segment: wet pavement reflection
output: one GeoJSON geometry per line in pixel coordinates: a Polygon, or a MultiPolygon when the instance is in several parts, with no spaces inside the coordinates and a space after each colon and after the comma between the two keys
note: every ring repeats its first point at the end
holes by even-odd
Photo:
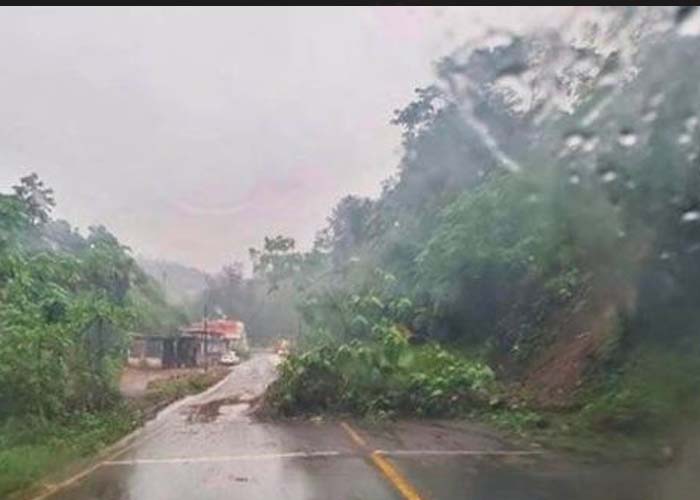
{"type": "MultiPolygon", "coordinates": [[[[50,496],[51,500],[105,500],[334,499],[399,499],[404,498],[373,464],[337,421],[275,423],[258,421],[247,414],[249,401],[274,378],[277,358],[270,354],[260,354],[235,368],[227,379],[213,390],[183,401],[168,409],[147,426],[134,445],[101,464],[95,471],[73,485],[50,496]]],[[[472,424],[406,421],[379,427],[352,424],[361,432],[371,449],[383,450],[386,456],[417,490],[422,499],[518,500],[573,500],[582,499],[639,500],[660,498],[654,475],[618,467],[571,466],[550,455],[509,455],[517,446],[503,440],[488,429],[472,424]],[[478,450],[503,453],[499,455],[459,454],[478,450]],[[448,454],[429,454],[430,450],[448,454]]]]}

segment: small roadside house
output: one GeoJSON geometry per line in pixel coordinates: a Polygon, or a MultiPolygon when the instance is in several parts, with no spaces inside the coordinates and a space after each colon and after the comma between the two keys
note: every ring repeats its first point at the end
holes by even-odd
{"type": "Polygon", "coordinates": [[[195,336],[189,335],[173,335],[169,336],[158,335],[131,334],[131,342],[128,353],[128,365],[146,368],[169,368],[192,367],[198,366],[198,360],[201,340],[195,336]]]}
{"type": "Polygon", "coordinates": [[[227,319],[217,319],[194,323],[181,330],[182,334],[199,336],[203,339],[202,354],[206,348],[207,357],[216,361],[226,352],[230,351],[234,351],[241,355],[248,351],[248,346],[245,325],[242,321],[227,319]]]}
{"type": "Polygon", "coordinates": [[[207,363],[217,363],[222,355],[231,350],[236,351],[239,355],[248,352],[248,347],[244,322],[228,319],[218,319],[194,323],[179,330],[177,334],[171,335],[148,335],[135,333],[131,333],[131,343],[128,355],[128,365],[148,368],[173,368],[202,366],[207,363]]]}

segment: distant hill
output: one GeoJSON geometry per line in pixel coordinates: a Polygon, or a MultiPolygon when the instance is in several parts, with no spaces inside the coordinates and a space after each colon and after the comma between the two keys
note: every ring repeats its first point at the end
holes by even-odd
{"type": "Polygon", "coordinates": [[[181,304],[192,299],[198,294],[205,289],[206,285],[207,273],[196,268],[188,266],[175,262],[158,259],[152,259],[139,256],[136,260],[143,270],[155,279],[163,288],[169,301],[181,304]]]}

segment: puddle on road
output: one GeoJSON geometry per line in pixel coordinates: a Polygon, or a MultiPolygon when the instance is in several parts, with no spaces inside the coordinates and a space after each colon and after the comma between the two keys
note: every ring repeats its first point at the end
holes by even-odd
{"type": "Polygon", "coordinates": [[[188,408],[187,423],[209,423],[215,421],[219,416],[224,415],[231,417],[236,417],[243,416],[250,406],[249,401],[251,400],[245,398],[245,395],[236,395],[236,396],[218,399],[199,404],[191,405],[188,408]]]}
{"type": "Polygon", "coordinates": [[[230,419],[238,419],[246,416],[251,407],[258,401],[259,397],[248,392],[229,397],[221,398],[209,401],[199,404],[194,404],[187,406],[185,410],[187,414],[187,423],[208,423],[216,421],[220,416],[224,416],[230,419]]]}

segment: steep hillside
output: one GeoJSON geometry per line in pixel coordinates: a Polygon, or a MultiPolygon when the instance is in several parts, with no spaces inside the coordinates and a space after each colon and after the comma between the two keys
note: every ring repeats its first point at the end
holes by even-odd
{"type": "Polygon", "coordinates": [[[296,290],[293,299],[302,315],[297,352],[283,368],[286,378],[270,390],[269,404],[274,413],[291,414],[325,411],[381,415],[482,415],[520,430],[528,427],[604,441],[614,435],[646,442],[694,420],[699,414],[700,352],[697,341],[700,322],[700,203],[698,67],[695,63],[700,41],[671,30],[639,34],[638,27],[649,19],[621,16],[612,21],[611,38],[597,39],[596,30],[585,47],[551,34],[532,34],[492,48],[466,47],[438,63],[438,84],[417,91],[416,100],[395,113],[394,123],[402,128],[404,156],[377,199],[349,196],[339,201],[310,251],[300,252],[288,237],[266,238],[264,248],[253,252],[256,277],[269,283],[269,290],[296,290]],[[520,84],[500,89],[505,74],[520,84]],[[532,90],[528,106],[522,102],[523,88],[532,90]]]}
{"type": "Polygon", "coordinates": [[[183,265],[179,263],[160,259],[151,259],[139,256],[136,260],[142,269],[160,284],[164,291],[169,301],[179,304],[184,304],[193,299],[207,287],[207,273],[193,267],[183,265]]]}

